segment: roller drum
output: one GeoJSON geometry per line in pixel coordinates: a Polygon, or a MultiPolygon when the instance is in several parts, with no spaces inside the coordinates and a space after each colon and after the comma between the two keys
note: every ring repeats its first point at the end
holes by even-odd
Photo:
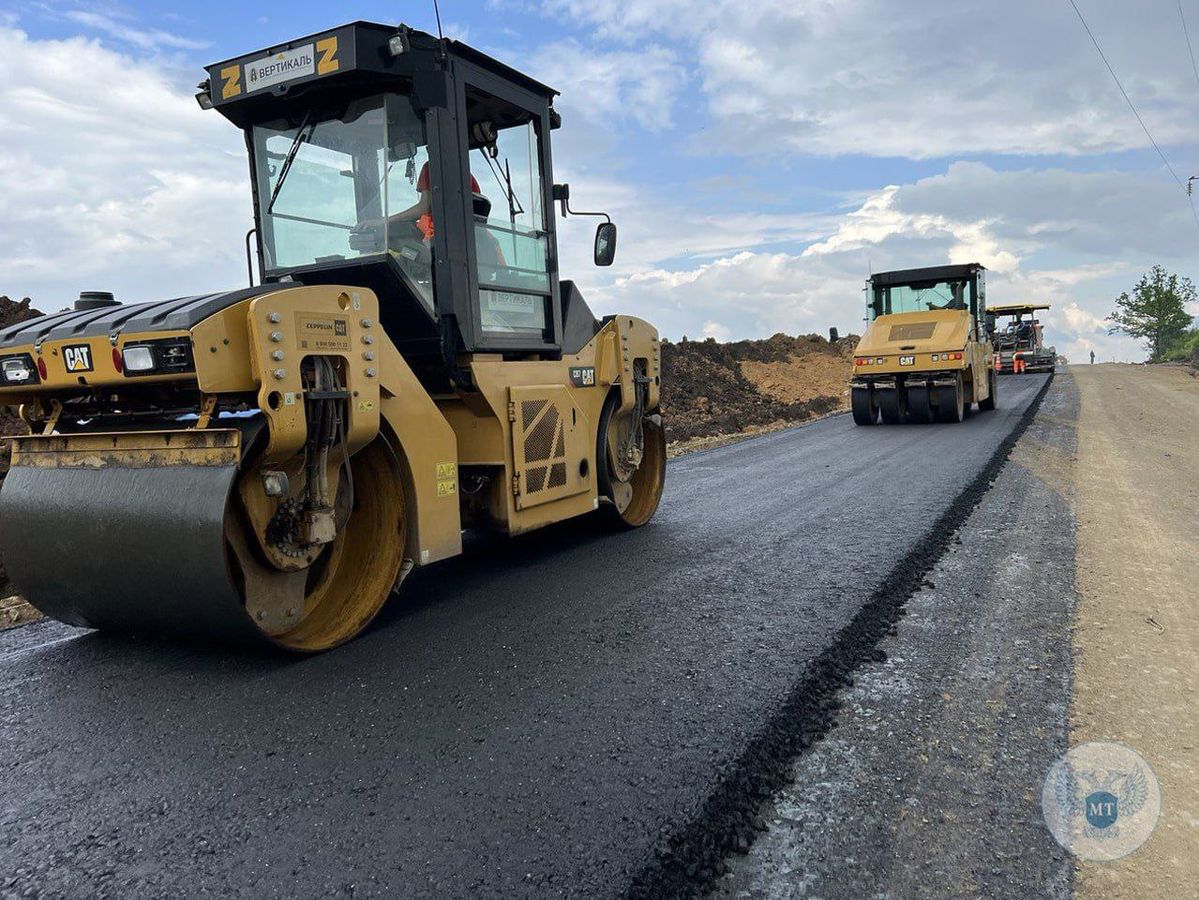
{"type": "Polygon", "coordinates": [[[224,520],[237,466],[176,465],[160,467],[96,468],[13,467],[0,490],[0,556],[16,589],[45,614],[72,625],[135,632],[163,633],[204,640],[251,640],[263,637],[247,615],[230,571],[224,533],[224,520]]]}

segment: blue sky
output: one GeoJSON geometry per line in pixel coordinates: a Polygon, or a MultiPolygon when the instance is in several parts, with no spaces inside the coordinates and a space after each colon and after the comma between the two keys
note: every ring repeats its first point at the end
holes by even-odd
{"type": "MultiPolygon", "coordinates": [[[[1115,295],[1156,262],[1195,275],[1199,232],[1185,198],[1134,120],[1065,0],[1015,0],[1011,3],[860,0],[639,0],[607,5],[581,0],[446,1],[441,12],[446,31],[561,89],[564,128],[555,134],[556,175],[571,181],[577,204],[612,210],[622,229],[617,266],[601,272],[589,263],[590,225],[565,224],[560,235],[564,268],[601,312],[630,311],[656,322],[667,336],[750,337],[861,326],[861,283],[870,270],[977,260],[990,267],[991,301],[1048,300],[1050,339],[1075,359],[1094,349],[1104,358],[1140,358],[1136,344],[1107,334],[1102,321],[1115,295]]],[[[204,65],[356,18],[435,28],[431,3],[327,5],[310,2],[241,4],[0,2],[0,235],[7,294],[29,295],[47,310],[66,304],[79,289],[111,289],[132,301],[234,286],[244,278],[239,242],[249,224],[248,190],[239,136],[218,115],[201,113],[189,97],[204,65]]],[[[1191,66],[1176,0],[1078,2],[1154,135],[1183,179],[1199,171],[1199,74],[1191,66]]],[[[1199,0],[1183,0],[1187,22],[1199,27],[1199,0]]]]}

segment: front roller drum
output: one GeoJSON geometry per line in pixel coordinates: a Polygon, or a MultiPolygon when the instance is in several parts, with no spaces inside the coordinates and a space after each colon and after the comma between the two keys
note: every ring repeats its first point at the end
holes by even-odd
{"type": "Polygon", "coordinates": [[[381,440],[352,457],[356,502],[342,530],[309,568],[293,575],[270,567],[252,547],[234,487],[240,474],[237,464],[187,465],[108,465],[90,468],[14,466],[0,493],[0,552],[14,586],[44,614],[72,625],[124,632],[163,634],[207,641],[266,641],[295,651],[319,651],[349,640],[364,628],[387,599],[402,563],[406,517],[396,462],[381,440]]]}

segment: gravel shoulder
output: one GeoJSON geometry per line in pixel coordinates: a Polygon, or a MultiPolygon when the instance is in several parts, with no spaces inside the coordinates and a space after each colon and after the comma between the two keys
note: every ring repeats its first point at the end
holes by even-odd
{"type": "Polygon", "coordinates": [[[735,858],[713,894],[717,897],[1069,897],[1073,864],[1043,826],[1039,792],[1047,768],[1066,747],[1071,676],[1071,628],[1076,602],[1074,579],[1075,529],[1069,473],[1073,465],[1077,395],[1069,373],[1059,373],[1037,414],[993,484],[917,594],[907,602],[906,615],[879,648],[878,660],[857,671],[853,685],[843,692],[836,727],[793,765],[792,783],[761,809],[763,832],[744,857],[735,858]]]}
{"type": "Polygon", "coordinates": [[[1199,881],[1199,675],[1199,436],[1199,382],[1186,367],[1105,365],[1075,367],[1081,398],[1077,476],[1079,613],[1074,638],[1077,667],[1071,713],[1071,743],[1108,739],[1129,745],[1149,761],[1161,785],[1162,811],[1156,831],[1141,849],[1116,862],[1078,864],[1079,897],[1194,897],[1199,881]]]}

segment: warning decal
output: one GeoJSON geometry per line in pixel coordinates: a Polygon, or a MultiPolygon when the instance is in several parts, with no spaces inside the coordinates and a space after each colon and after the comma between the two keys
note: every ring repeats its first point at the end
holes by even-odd
{"type": "Polygon", "coordinates": [[[440,497],[446,497],[456,495],[456,463],[439,463],[437,466],[437,495],[440,497]]]}

